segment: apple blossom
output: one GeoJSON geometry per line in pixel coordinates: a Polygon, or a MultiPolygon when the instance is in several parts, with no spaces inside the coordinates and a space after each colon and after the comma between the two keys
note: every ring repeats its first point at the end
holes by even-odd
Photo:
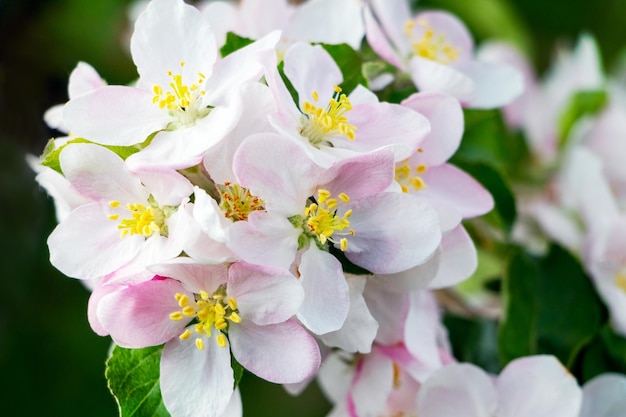
{"type": "Polygon", "coordinates": [[[370,0],[365,11],[366,37],[373,49],[384,59],[403,71],[409,73],[413,81],[420,91],[447,93],[457,98],[467,107],[480,108],[491,108],[503,106],[523,92],[523,77],[515,68],[505,65],[482,61],[474,57],[474,45],[471,36],[463,23],[450,13],[441,11],[425,11],[413,16],[409,8],[408,1],[394,1],[370,0]]]}

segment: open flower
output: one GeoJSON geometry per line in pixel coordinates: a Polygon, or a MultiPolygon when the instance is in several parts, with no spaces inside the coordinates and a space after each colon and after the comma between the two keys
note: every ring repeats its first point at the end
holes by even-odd
{"type": "Polygon", "coordinates": [[[198,264],[186,257],[170,263],[152,267],[152,272],[159,274],[149,281],[125,285],[117,285],[115,290],[101,297],[98,302],[96,312],[99,323],[120,346],[134,348],[165,344],[161,360],[161,389],[165,405],[174,417],[219,416],[225,410],[233,391],[233,372],[231,368],[231,353],[238,362],[251,372],[269,381],[277,383],[296,383],[310,377],[316,372],[320,362],[320,354],[316,341],[292,318],[302,301],[302,289],[295,277],[285,270],[251,265],[239,262],[230,266],[198,264]]]}
{"type": "Polygon", "coordinates": [[[252,196],[263,201],[263,205],[248,213],[246,221],[237,222],[229,228],[229,245],[232,251],[247,262],[264,265],[277,265],[289,269],[295,261],[305,290],[305,299],[298,316],[309,329],[318,334],[336,330],[341,326],[347,314],[349,301],[348,290],[340,262],[332,252],[341,252],[353,263],[372,272],[381,273],[393,273],[408,269],[425,261],[439,244],[440,236],[435,213],[429,206],[404,193],[385,192],[393,180],[393,155],[386,150],[345,159],[326,170],[314,164],[296,143],[279,136],[269,134],[252,136],[243,143],[235,156],[234,170],[242,186],[250,190],[252,196]]]}
{"type": "Polygon", "coordinates": [[[474,45],[470,34],[464,24],[450,13],[439,11],[422,12],[412,17],[407,1],[395,1],[371,0],[365,14],[367,40],[379,55],[402,71],[409,73],[413,81],[420,91],[430,91],[447,93],[457,98],[466,106],[476,108],[491,108],[503,106],[522,93],[523,86],[522,74],[511,66],[478,60],[474,56],[474,45]]]}
{"type": "Polygon", "coordinates": [[[284,60],[284,72],[298,94],[297,105],[293,100],[277,71],[269,73],[268,83],[275,95],[278,108],[277,113],[271,116],[270,121],[276,130],[299,145],[317,164],[327,167],[339,160],[362,153],[385,147],[393,150],[396,160],[403,160],[417,150],[419,143],[429,130],[428,122],[424,117],[399,105],[379,102],[375,95],[364,87],[360,86],[348,95],[338,86],[344,81],[340,69],[329,54],[320,46],[297,43],[287,51],[284,60]]]}
{"type": "Polygon", "coordinates": [[[61,168],[71,188],[87,201],[72,210],[54,230],[48,240],[51,263],[66,275],[83,279],[98,278],[115,272],[121,276],[138,272],[148,265],[177,257],[184,248],[186,236],[178,232],[183,230],[180,206],[186,203],[193,190],[191,184],[177,172],[162,168],[145,171],[140,175],[129,171],[122,159],[110,150],[96,144],[69,144],[60,154],[61,168]]]}
{"type": "Polygon", "coordinates": [[[280,33],[271,33],[264,38],[220,60],[214,37],[208,22],[197,9],[180,1],[154,0],[137,20],[131,42],[131,52],[140,76],[136,87],[120,86],[107,86],[70,100],[64,110],[65,125],[76,135],[102,144],[128,146],[144,142],[152,133],[159,132],[148,146],[128,160],[133,166],[160,165],[178,169],[195,165],[201,161],[204,151],[221,140],[235,125],[240,117],[239,89],[244,83],[260,79],[266,62],[276,61],[274,47],[279,38],[280,33]]]}
{"type": "Polygon", "coordinates": [[[582,392],[575,379],[553,356],[540,355],[516,359],[507,365],[498,377],[494,379],[476,366],[464,363],[448,365],[435,372],[420,388],[417,399],[417,414],[421,417],[446,417],[453,416],[478,417],[519,417],[524,416],[547,417],[578,417],[582,399],[582,392]]]}

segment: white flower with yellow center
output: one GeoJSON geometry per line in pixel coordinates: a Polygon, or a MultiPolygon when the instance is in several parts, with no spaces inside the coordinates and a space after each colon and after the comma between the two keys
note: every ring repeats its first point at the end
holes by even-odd
{"type": "Polygon", "coordinates": [[[193,166],[200,162],[206,150],[220,141],[237,123],[241,115],[240,87],[249,81],[257,82],[262,76],[265,65],[272,65],[276,60],[274,48],[281,34],[275,31],[221,60],[209,21],[197,9],[178,0],[153,0],[138,18],[131,40],[131,53],[139,75],[136,86],[106,86],[72,99],[64,107],[64,122],[74,135],[107,145],[129,146],[144,142],[150,135],[157,133],[147,147],[129,159],[128,163],[134,167],[160,165],[178,169],[193,166]]]}
{"type": "Polygon", "coordinates": [[[121,157],[101,146],[92,144],[70,144],[61,151],[60,158],[61,168],[72,189],[85,199],[84,203],[73,209],[54,230],[48,240],[51,263],[66,275],[83,279],[97,278],[113,273],[120,276],[133,274],[142,271],[145,266],[177,257],[183,250],[188,237],[184,234],[186,217],[179,208],[186,203],[193,190],[189,181],[176,172],[166,169],[151,170],[139,173],[130,172],[121,157]]]}
{"type": "Polygon", "coordinates": [[[275,95],[278,109],[270,118],[270,122],[280,133],[298,143],[317,164],[327,167],[340,160],[385,147],[393,150],[395,160],[407,159],[417,148],[419,143],[429,130],[429,126],[424,117],[399,105],[379,101],[373,93],[360,85],[351,92],[343,91],[340,85],[343,81],[342,73],[330,55],[320,46],[298,43],[287,50],[284,60],[284,73],[298,94],[299,103],[295,103],[277,70],[271,71],[267,77],[269,86],[275,95]]]}
{"type": "Polygon", "coordinates": [[[388,274],[409,269],[425,261],[439,244],[440,234],[435,211],[412,196],[398,192],[386,192],[393,181],[394,167],[394,156],[388,149],[345,159],[326,169],[315,164],[297,143],[281,136],[272,134],[259,134],[245,140],[235,155],[234,170],[241,185],[264,202],[263,209],[248,213],[246,221],[238,221],[229,226],[227,245],[242,260],[259,265],[278,266],[286,269],[297,267],[305,293],[305,298],[297,317],[315,334],[324,334],[339,329],[346,318],[349,306],[349,289],[338,257],[345,257],[354,264],[370,272],[388,274]]]}
{"type": "Polygon", "coordinates": [[[506,65],[477,59],[474,55],[474,45],[471,35],[463,23],[452,14],[441,11],[422,12],[413,16],[409,7],[409,2],[404,0],[391,2],[383,0],[371,0],[365,10],[366,34],[369,44],[382,58],[410,75],[414,83],[420,91],[442,92],[453,96],[460,100],[465,106],[475,108],[491,108],[505,106],[523,92],[523,75],[514,68],[506,65]]]}
{"type": "Polygon", "coordinates": [[[165,344],[161,358],[160,381],[164,403],[172,415],[219,417],[227,405],[233,392],[234,379],[231,367],[231,354],[243,367],[260,377],[275,383],[297,383],[313,376],[320,365],[320,352],[316,342],[297,321],[292,319],[303,299],[302,287],[289,271],[278,268],[261,267],[238,262],[228,266],[199,264],[188,258],[180,258],[166,264],[149,267],[156,276],[148,281],[123,284],[114,284],[114,288],[96,300],[95,314],[103,330],[109,333],[118,346],[137,348],[165,344]]]}

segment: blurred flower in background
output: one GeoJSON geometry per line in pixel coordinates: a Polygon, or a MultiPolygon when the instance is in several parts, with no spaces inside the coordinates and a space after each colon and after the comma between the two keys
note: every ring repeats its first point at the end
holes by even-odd
{"type": "MultiPolygon", "coordinates": [[[[104,364],[110,345],[109,339],[93,335],[87,321],[87,292],[80,282],[66,279],[50,265],[45,240],[56,224],[52,201],[41,192],[26,161],[26,154],[40,155],[48,138],[61,135],[45,126],[43,116],[48,107],[68,101],[67,81],[69,74],[80,60],[94,66],[107,84],[129,84],[138,78],[127,45],[133,22],[143,5],[125,0],[103,0],[96,2],[73,0],[0,0],[0,128],[0,245],[2,276],[0,283],[0,372],[3,388],[0,415],[35,415],[39,414],[71,416],[116,416],[116,404],[106,387],[104,364]]],[[[526,79],[544,79],[548,85],[551,77],[544,75],[554,62],[556,46],[573,48],[582,33],[595,37],[601,61],[598,70],[618,67],[626,38],[626,10],[619,0],[558,0],[547,3],[539,0],[475,0],[469,3],[450,0],[425,0],[418,2],[420,9],[436,8],[455,14],[467,25],[478,48],[488,40],[508,41],[530,64],[527,73],[536,74],[526,79]]],[[[241,385],[245,416],[323,416],[331,408],[315,384],[311,384],[302,397],[291,397],[279,386],[266,384],[248,374],[241,385]]],[[[598,138],[602,132],[619,130],[619,122],[614,121],[611,106],[602,117],[600,127],[581,132],[596,154],[609,153],[598,138]]],[[[315,36],[313,28],[302,28],[294,24],[286,28],[285,42],[301,37],[315,36]]],[[[596,271],[595,262],[605,254],[588,253],[587,258],[591,272],[596,271]]],[[[535,118],[550,117],[550,108],[541,113],[543,102],[534,106],[535,118]]],[[[491,119],[494,113],[476,113],[467,121],[491,119]]],[[[289,15],[295,20],[305,7],[294,5],[289,15]]],[[[225,5],[201,4],[204,14],[225,5]]],[[[241,25],[255,13],[249,10],[233,26],[241,25]]],[[[490,261],[479,254],[483,274],[490,261]]],[[[249,28],[260,36],[265,33],[260,21],[259,27],[249,28]]],[[[497,154],[507,145],[495,144],[492,151],[497,154]]],[[[580,44],[574,55],[583,53],[588,46],[580,44]]],[[[480,154],[475,159],[486,160],[493,156],[480,154]]],[[[468,360],[468,356],[456,353],[459,359],[468,360]]],[[[341,12],[348,15],[352,9],[347,7],[341,12]]],[[[446,323],[453,324],[459,319],[450,318],[446,323]]],[[[613,172],[619,171],[619,165],[612,165],[613,172]]]]}

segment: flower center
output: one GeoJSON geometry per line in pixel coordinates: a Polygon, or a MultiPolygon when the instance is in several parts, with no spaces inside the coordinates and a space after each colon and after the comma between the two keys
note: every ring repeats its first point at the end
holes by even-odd
{"type": "Polygon", "coordinates": [[[458,58],[459,50],[446,41],[444,34],[435,32],[429,23],[424,19],[418,19],[417,22],[410,20],[406,22],[404,30],[411,43],[412,48],[415,55],[447,65],[455,62],[458,58]]]}
{"type": "Polygon", "coordinates": [[[264,209],[264,202],[258,197],[251,194],[249,190],[237,184],[232,184],[227,182],[223,185],[218,184],[217,187],[221,195],[220,207],[223,212],[225,217],[234,220],[232,221],[246,220],[251,212],[264,209]]]}
{"type": "Polygon", "coordinates": [[[350,223],[349,218],[352,214],[352,210],[347,210],[342,216],[338,216],[336,208],[340,202],[346,204],[350,201],[349,196],[344,193],[339,193],[338,198],[332,198],[331,193],[327,190],[319,189],[317,201],[306,206],[305,213],[306,218],[305,223],[308,232],[313,234],[323,246],[328,241],[339,244],[342,251],[347,250],[348,241],[346,237],[342,238],[338,241],[334,240],[333,235],[354,235],[354,230],[350,229],[346,232],[343,231],[350,227],[350,223]]]}
{"type": "Polygon", "coordinates": [[[341,135],[345,136],[350,140],[355,140],[355,136],[356,126],[349,123],[345,113],[352,109],[352,105],[349,99],[345,94],[341,93],[341,87],[334,85],[335,92],[325,108],[319,107],[317,104],[319,97],[318,92],[314,90],[311,94],[314,103],[307,101],[303,102],[302,111],[306,116],[303,120],[303,125],[301,130],[301,134],[306,137],[313,146],[318,147],[323,144],[331,146],[333,145],[324,139],[330,136],[341,135]]]}
{"type": "MultiPolygon", "coordinates": [[[[169,316],[171,320],[178,321],[187,318],[196,320],[194,327],[195,333],[200,336],[205,335],[210,338],[212,329],[218,332],[216,339],[217,344],[223,348],[227,346],[227,339],[225,334],[229,328],[230,322],[235,323],[241,323],[237,302],[233,297],[226,297],[226,290],[225,286],[220,286],[211,296],[204,289],[198,294],[194,294],[194,300],[191,300],[186,294],[176,293],[174,296],[182,310],[172,312],[169,316]]],[[[187,340],[191,338],[193,332],[187,327],[184,332],[178,337],[182,340],[187,340]]],[[[198,349],[204,350],[204,343],[202,337],[196,337],[195,344],[198,349]]]]}
{"type": "Polygon", "coordinates": [[[122,215],[118,212],[122,209],[119,201],[110,201],[109,206],[113,209],[119,209],[108,216],[109,219],[115,221],[119,220],[118,230],[121,230],[120,238],[130,235],[140,234],[146,237],[149,237],[156,233],[167,237],[167,227],[165,223],[166,215],[162,209],[155,205],[145,206],[141,204],[127,204],[125,208],[130,212],[130,218],[121,217],[122,215]]]}
{"type": "MultiPolygon", "coordinates": [[[[202,73],[198,71],[198,81],[189,85],[184,83],[182,75],[168,71],[167,74],[171,79],[168,90],[159,85],[154,85],[153,88],[154,95],[152,101],[154,104],[158,104],[159,108],[169,110],[171,116],[177,119],[179,122],[167,127],[173,129],[181,126],[178,125],[186,126],[193,125],[197,119],[204,117],[210,112],[210,108],[206,107],[202,108],[202,97],[206,92],[200,88],[205,84],[206,76],[202,73]]],[[[186,62],[181,61],[179,66],[184,67],[186,62]]]]}
{"type": "Polygon", "coordinates": [[[412,190],[416,191],[424,190],[427,186],[423,179],[419,176],[427,171],[427,166],[423,164],[417,165],[412,169],[408,163],[404,162],[405,163],[398,164],[395,169],[395,179],[400,185],[403,192],[407,193],[412,190]]]}

